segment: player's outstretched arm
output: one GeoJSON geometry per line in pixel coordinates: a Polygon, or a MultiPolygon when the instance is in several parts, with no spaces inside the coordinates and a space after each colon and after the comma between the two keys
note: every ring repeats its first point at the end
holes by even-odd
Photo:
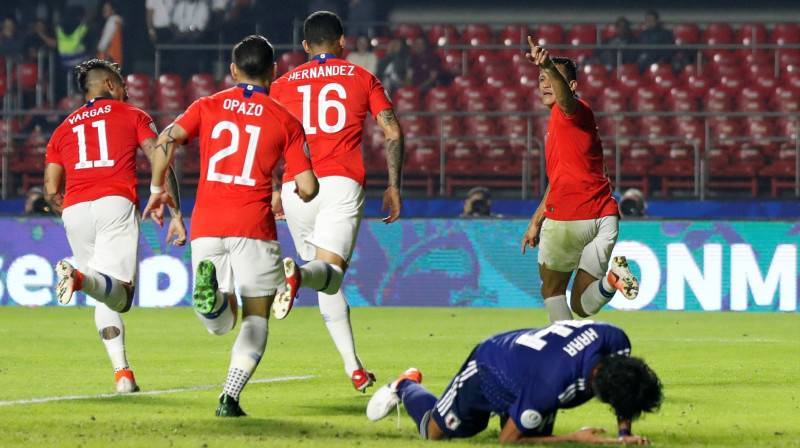
{"type": "Polygon", "coordinates": [[[309,202],[315,198],[319,191],[319,183],[317,178],[313,171],[309,169],[295,175],[294,177],[296,185],[296,192],[304,202],[309,202]]]}
{"type": "Polygon", "coordinates": [[[377,121],[384,133],[385,137],[385,147],[387,160],[389,180],[389,185],[383,197],[382,212],[389,210],[389,215],[381,220],[387,224],[397,221],[401,213],[402,205],[401,193],[402,165],[404,158],[404,139],[401,127],[392,109],[387,109],[378,114],[377,121]]]}
{"type": "Polygon", "coordinates": [[[522,247],[522,253],[524,255],[527,247],[534,248],[539,244],[540,238],[541,226],[544,220],[543,214],[550,188],[549,184],[539,205],[536,210],[531,219],[528,228],[523,236],[522,247]]]}
{"type": "Polygon", "coordinates": [[[519,430],[513,420],[509,418],[501,430],[499,437],[500,443],[529,444],[539,444],[569,442],[592,444],[617,444],[622,443],[621,439],[613,439],[597,435],[607,432],[601,428],[585,428],[573,433],[561,435],[539,436],[524,436],[519,430]]]}
{"type": "Polygon", "coordinates": [[[65,176],[65,170],[61,165],[54,163],[49,163],[45,166],[44,181],[44,199],[50,206],[53,211],[57,216],[61,216],[63,209],[63,197],[62,188],[64,184],[65,176]]]}
{"type": "Polygon", "coordinates": [[[152,151],[151,166],[152,170],[151,185],[151,194],[143,213],[144,220],[149,212],[152,217],[159,225],[163,225],[163,210],[165,205],[175,208],[177,213],[181,212],[172,195],[177,199],[177,182],[173,175],[174,189],[168,193],[164,188],[165,180],[169,166],[173,160],[175,146],[184,143],[189,135],[180,125],[172,124],[160,134],[152,151]]]}
{"type": "Polygon", "coordinates": [[[531,36],[528,36],[528,42],[531,49],[530,53],[526,53],[526,59],[530,62],[540,67],[543,73],[548,79],[552,87],[554,95],[556,96],[556,102],[563,113],[568,116],[574,115],[577,109],[577,100],[569,83],[558,69],[551,59],[548,51],[541,47],[536,46],[531,36]]]}

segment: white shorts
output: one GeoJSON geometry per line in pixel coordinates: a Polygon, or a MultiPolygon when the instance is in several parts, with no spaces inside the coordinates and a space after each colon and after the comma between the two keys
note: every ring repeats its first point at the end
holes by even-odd
{"type": "Polygon", "coordinates": [[[68,240],[79,270],[91,269],[109,276],[117,280],[133,284],[137,273],[140,217],[135,205],[129,200],[120,196],[108,196],[101,198],[72,205],[63,210],[62,217],[68,240]]]}
{"type": "Polygon", "coordinates": [[[274,295],[277,291],[284,292],[286,282],[279,243],[275,241],[268,241],[243,237],[202,237],[191,241],[191,248],[193,281],[200,261],[209,260],[215,265],[217,279],[220,291],[226,294],[231,294],[235,292],[236,285],[242,297],[262,297],[274,295]]]}
{"type": "Polygon", "coordinates": [[[548,269],[560,272],[570,272],[581,269],[596,278],[600,278],[606,274],[611,253],[618,237],[618,217],[611,215],[596,219],[569,221],[560,221],[549,219],[545,219],[542,225],[538,256],[538,263],[546,265],[548,269]]]}
{"type": "Polygon", "coordinates": [[[346,177],[330,176],[319,179],[320,186],[318,195],[309,203],[305,203],[294,191],[296,187],[295,182],[289,182],[283,185],[281,197],[287,223],[299,256],[307,262],[316,258],[316,247],[339,255],[349,264],[363,215],[365,203],[365,192],[363,187],[355,181],[346,177]]]}

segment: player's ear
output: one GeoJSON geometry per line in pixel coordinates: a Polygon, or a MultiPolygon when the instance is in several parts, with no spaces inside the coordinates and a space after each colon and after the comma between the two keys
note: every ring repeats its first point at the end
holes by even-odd
{"type": "Polygon", "coordinates": [[[339,40],[339,45],[343,50],[345,47],[345,37],[346,36],[342,35],[339,40]]]}
{"type": "Polygon", "coordinates": [[[238,82],[238,73],[235,64],[231,63],[230,68],[230,72],[232,77],[238,82]]]}
{"type": "Polygon", "coordinates": [[[311,53],[311,50],[309,45],[307,41],[305,40],[303,40],[302,43],[304,49],[306,53],[311,53]]]}
{"type": "Polygon", "coordinates": [[[577,84],[578,85],[576,80],[572,80],[568,83],[572,91],[575,92],[577,88],[577,84]]]}

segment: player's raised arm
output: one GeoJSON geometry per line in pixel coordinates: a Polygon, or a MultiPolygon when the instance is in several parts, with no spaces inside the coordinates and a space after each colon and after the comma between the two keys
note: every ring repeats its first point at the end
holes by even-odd
{"type": "Polygon", "coordinates": [[[402,165],[404,157],[404,140],[402,130],[393,110],[391,109],[386,109],[377,116],[377,121],[384,133],[385,137],[385,147],[388,169],[389,181],[389,185],[383,197],[382,212],[389,210],[389,215],[381,220],[388,224],[394,222],[399,218],[402,207],[401,191],[402,165]]]}
{"type": "Polygon", "coordinates": [[[61,216],[63,209],[63,194],[62,189],[65,179],[65,171],[63,167],[56,163],[49,163],[45,166],[44,181],[44,199],[50,206],[53,211],[57,216],[61,216]]]}
{"type": "Polygon", "coordinates": [[[179,125],[172,124],[165,129],[161,133],[152,152],[153,156],[151,163],[152,168],[151,187],[150,185],[151,194],[150,198],[143,212],[143,218],[145,218],[149,212],[155,212],[153,218],[158,222],[158,215],[163,216],[163,206],[168,205],[172,207],[176,206],[171,197],[164,188],[165,178],[167,173],[167,169],[173,158],[175,146],[182,144],[187,140],[188,135],[186,131],[179,125]]]}
{"type": "Polygon", "coordinates": [[[549,52],[542,47],[536,46],[532,38],[528,35],[528,40],[531,50],[526,56],[527,60],[535,65],[540,67],[542,72],[539,79],[540,84],[545,83],[549,84],[556,98],[556,102],[563,113],[567,116],[574,115],[578,102],[573,89],[575,81],[568,82],[564,76],[558,69],[556,65],[550,57],[549,52]]]}

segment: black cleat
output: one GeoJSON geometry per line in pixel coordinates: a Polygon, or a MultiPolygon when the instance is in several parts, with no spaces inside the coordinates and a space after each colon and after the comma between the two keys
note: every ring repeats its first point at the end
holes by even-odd
{"type": "Polygon", "coordinates": [[[230,396],[226,394],[221,394],[219,402],[220,404],[216,410],[215,415],[219,417],[244,417],[249,415],[244,412],[240,406],[238,401],[234,399],[230,396]]]}

